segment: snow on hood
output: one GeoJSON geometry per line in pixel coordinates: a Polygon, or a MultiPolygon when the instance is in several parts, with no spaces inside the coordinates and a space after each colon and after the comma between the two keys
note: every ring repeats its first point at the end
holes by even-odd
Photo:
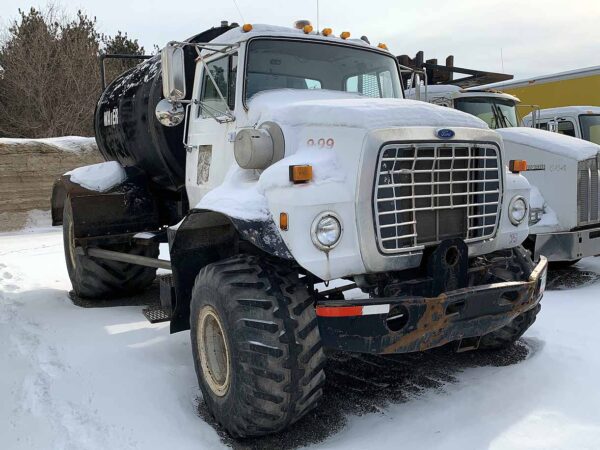
{"type": "Polygon", "coordinates": [[[125,181],[126,177],[126,172],[118,162],[112,161],[81,167],[65,173],[70,176],[70,181],[87,189],[99,192],[105,192],[125,181]]]}
{"type": "Polygon", "coordinates": [[[289,165],[309,164],[313,166],[313,178],[311,183],[317,185],[332,182],[344,182],[344,177],[335,152],[312,148],[302,147],[295,153],[277,162],[263,171],[245,170],[236,165],[229,170],[222,184],[205,195],[195,207],[197,209],[206,209],[223,213],[242,220],[257,220],[264,221],[269,219],[270,215],[266,194],[269,190],[290,185],[289,176],[289,165]]]}
{"type": "Polygon", "coordinates": [[[600,152],[600,146],[591,142],[561,134],[533,128],[523,127],[515,127],[495,130],[502,136],[505,143],[507,142],[542,149],[556,155],[583,160],[594,157],[600,152]]]}
{"type": "Polygon", "coordinates": [[[296,126],[333,126],[369,129],[378,129],[390,127],[425,126],[440,127],[467,127],[483,129],[488,128],[485,122],[469,114],[456,110],[435,105],[420,101],[403,99],[384,99],[367,97],[359,94],[328,90],[277,89],[261,92],[252,97],[248,104],[250,121],[254,123],[261,123],[265,121],[274,121],[281,125],[296,126]]]}

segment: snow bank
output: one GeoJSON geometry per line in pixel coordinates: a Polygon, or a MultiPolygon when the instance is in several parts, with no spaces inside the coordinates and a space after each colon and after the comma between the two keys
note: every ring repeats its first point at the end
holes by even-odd
{"type": "Polygon", "coordinates": [[[62,137],[37,139],[5,138],[0,138],[0,145],[4,144],[11,145],[38,146],[41,144],[47,145],[66,152],[83,153],[95,151],[97,150],[95,138],[91,137],[69,136],[62,137]]]}
{"type": "Polygon", "coordinates": [[[328,90],[310,90],[278,89],[258,93],[248,102],[250,122],[274,121],[281,125],[294,126],[316,126],[325,127],[332,126],[368,129],[377,129],[389,127],[428,126],[437,127],[467,127],[483,129],[489,128],[485,122],[471,115],[452,109],[414,100],[372,98],[353,93],[328,90]]]}
{"type": "Polygon", "coordinates": [[[502,136],[505,143],[513,143],[545,150],[553,154],[578,160],[582,160],[594,157],[600,152],[600,146],[584,140],[564,135],[543,130],[525,127],[514,127],[495,130],[502,136]]]}
{"type": "Polygon", "coordinates": [[[70,181],[88,189],[99,192],[105,192],[126,180],[126,172],[118,162],[112,161],[102,163],[81,167],[65,173],[65,175],[70,175],[70,181]]]}

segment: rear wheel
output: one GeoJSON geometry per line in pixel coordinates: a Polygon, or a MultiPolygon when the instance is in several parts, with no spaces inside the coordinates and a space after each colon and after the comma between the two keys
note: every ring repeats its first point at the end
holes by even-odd
{"type": "MultiPolygon", "coordinates": [[[[127,263],[90,257],[76,252],[74,237],[74,225],[72,207],[69,197],[65,202],[63,213],[63,239],[66,263],[70,280],[76,295],[83,298],[108,298],[136,293],[148,287],[156,277],[156,269],[127,263]]],[[[158,243],[152,243],[148,245],[132,244],[119,244],[103,246],[102,248],[131,254],[156,258],[159,252],[158,243]]]]}
{"type": "Polygon", "coordinates": [[[283,430],[315,407],[322,394],[322,387],[325,377],[323,370],[325,360],[312,298],[294,271],[255,256],[241,255],[204,267],[197,277],[192,294],[191,313],[191,339],[197,377],[207,408],[217,421],[234,437],[258,436],[283,430]]]}

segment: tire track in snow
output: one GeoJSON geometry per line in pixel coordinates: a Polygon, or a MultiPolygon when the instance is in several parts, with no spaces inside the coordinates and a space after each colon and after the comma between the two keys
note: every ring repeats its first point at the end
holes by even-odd
{"type": "MultiPolygon", "coordinates": [[[[11,404],[15,405],[9,420],[11,429],[17,429],[33,417],[49,426],[51,431],[50,438],[54,438],[55,442],[46,442],[47,448],[71,449],[90,448],[107,448],[111,445],[106,439],[106,428],[94,413],[57,396],[55,390],[57,382],[72,368],[60,358],[59,351],[51,341],[52,333],[48,324],[43,323],[43,314],[38,321],[20,313],[26,306],[27,301],[37,301],[32,296],[28,296],[21,292],[22,277],[10,269],[4,264],[0,264],[0,322],[5,330],[10,344],[6,346],[8,360],[16,364],[24,363],[27,367],[26,375],[11,387],[11,404]]],[[[32,444],[32,436],[27,435],[20,441],[26,448],[32,444]]]]}

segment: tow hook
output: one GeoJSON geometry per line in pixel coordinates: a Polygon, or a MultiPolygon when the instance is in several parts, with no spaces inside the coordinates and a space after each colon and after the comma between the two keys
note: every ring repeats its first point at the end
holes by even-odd
{"type": "Polygon", "coordinates": [[[464,338],[457,342],[455,350],[456,353],[460,353],[474,350],[478,349],[480,344],[481,336],[476,337],[464,338]]]}

